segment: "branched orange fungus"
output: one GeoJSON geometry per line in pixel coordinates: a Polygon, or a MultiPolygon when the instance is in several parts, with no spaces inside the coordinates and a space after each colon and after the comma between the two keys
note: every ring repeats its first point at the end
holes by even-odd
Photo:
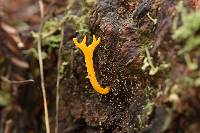
{"type": "Polygon", "coordinates": [[[77,38],[73,38],[73,42],[75,43],[76,47],[80,48],[82,51],[85,57],[86,66],[87,68],[88,76],[92,85],[95,90],[101,94],[105,94],[109,93],[110,89],[110,88],[108,85],[106,88],[102,88],[98,82],[96,78],[96,77],[93,65],[93,53],[96,47],[100,42],[100,38],[99,36],[98,41],[95,36],[94,34],[93,37],[93,41],[91,45],[87,46],[86,43],[86,35],[84,38],[82,42],[80,43],[78,43],[77,38]]]}

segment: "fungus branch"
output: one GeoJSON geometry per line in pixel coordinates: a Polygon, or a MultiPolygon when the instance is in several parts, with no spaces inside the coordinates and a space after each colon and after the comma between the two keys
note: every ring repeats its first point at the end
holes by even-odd
{"type": "Polygon", "coordinates": [[[102,88],[98,82],[96,78],[96,77],[93,65],[93,53],[95,49],[98,45],[100,42],[100,38],[99,36],[98,41],[95,36],[94,34],[93,36],[93,40],[92,44],[87,47],[86,42],[86,35],[84,38],[82,42],[80,43],[78,43],[77,38],[74,38],[73,40],[76,46],[77,47],[81,49],[85,57],[86,66],[87,68],[88,76],[92,85],[95,90],[101,94],[105,94],[109,93],[110,89],[110,88],[108,85],[106,88],[102,88]]]}

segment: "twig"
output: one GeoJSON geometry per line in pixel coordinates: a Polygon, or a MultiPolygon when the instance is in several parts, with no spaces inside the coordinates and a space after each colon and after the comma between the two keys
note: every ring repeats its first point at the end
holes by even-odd
{"type": "Polygon", "coordinates": [[[41,85],[43,98],[44,106],[45,123],[46,129],[46,133],[50,133],[50,127],[49,123],[48,110],[47,104],[46,93],[44,79],[43,63],[42,58],[42,47],[41,49],[42,41],[42,31],[44,24],[44,8],[43,1],[41,0],[38,1],[39,3],[41,18],[41,25],[39,33],[37,48],[38,48],[39,62],[40,71],[41,85]]]}
{"type": "Polygon", "coordinates": [[[33,82],[35,81],[31,79],[29,80],[15,81],[10,80],[3,76],[1,76],[1,80],[10,84],[19,84],[31,82],[33,82]]]}
{"type": "Polygon", "coordinates": [[[61,57],[62,47],[64,39],[64,23],[62,23],[61,36],[61,41],[59,45],[58,55],[57,70],[57,75],[56,90],[56,110],[55,123],[56,121],[55,128],[55,133],[58,133],[58,120],[59,106],[59,91],[61,75],[60,74],[61,60],[62,60],[61,57]]]}
{"type": "MultiPolygon", "coordinates": [[[[62,51],[62,46],[64,42],[64,30],[65,32],[64,28],[65,24],[67,18],[65,16],[61,21],[59,25],[61,28],[61,41],[59,45],[58,55],[57,70],[57,75],[56,90],[56,108],[55,123],[55,133],[58,133],[59,124],[58,120],[59,108],[59,102],[60,94],[59,96],[60,90],[60,81],[61,77],[60,72],[62,59],[61,55],[62,51]]],[[[65,15],[67,12],[67,6],[65,9],[65,15]]]]}

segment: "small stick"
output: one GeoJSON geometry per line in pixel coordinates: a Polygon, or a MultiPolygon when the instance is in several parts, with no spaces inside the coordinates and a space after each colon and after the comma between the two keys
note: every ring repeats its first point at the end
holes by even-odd
{"type": "Polygon", "coordinates": [[[33,82],[35,81],[31,79],[29,80],[16,81],[10,80],[3,76],[1,76],[1,80],[10,84],[19,84],[31,82],[33,82]]]}
{"type": "Polygon", "coordinates": [[[42,92],[44,105],[44,111],[45,119],[46,133],[50,133],[49,117],[48,116],[48,108],[47,103],[46,92],[44,80],[43,62],[42,57],[42,47],[41,49],[42,41],[42,31],[44,24],[44,9],[43,0],[39,0],[40,13],[41,17],[41,25],[39,33],[38,41],[37,45],[39,60],[40,73],[41,83],[42,92]]]}
{"type": "Polygon", "coordinates": [[[57,75],[56,90],[56,109],[55,124],[55,133],[58,133],[58,124],[59,126],[58,121],[59,106],[59,91],[61,75],[60,74],[60,68],[62,59],[61,58],[62,46],[64,42],[63,43],[64,39],[64,23],[62,23],[61,37],[61,41],[59,45],[58,55],[57,70],[57,75]]]}

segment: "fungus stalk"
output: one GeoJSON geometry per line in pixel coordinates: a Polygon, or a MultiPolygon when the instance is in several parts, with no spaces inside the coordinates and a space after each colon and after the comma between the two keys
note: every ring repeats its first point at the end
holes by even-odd
{"type": "Polygon", "coordinates": [[[96,77],[93,65],[93,53],[96,47],[100,42],[100,38],[99,36],[98,41],[95,36],[94,34],[93,36],[93,41],[91,45],[87,46],[86,43],[86,35],[84,38],[82,42],[80,43],[78,43],[77,38],[73,38],[73,42],[75,43],[76,47],[80,48],[82,51],[85,57],[86,66],[87,68],[88,76],[92,85],[95,90],[101,94],[105,94],[109,93],[110,89],[110,88],[108,85],[106,88],[102,88],[100,84],[98,82],[96,78],[96,77]]]}

